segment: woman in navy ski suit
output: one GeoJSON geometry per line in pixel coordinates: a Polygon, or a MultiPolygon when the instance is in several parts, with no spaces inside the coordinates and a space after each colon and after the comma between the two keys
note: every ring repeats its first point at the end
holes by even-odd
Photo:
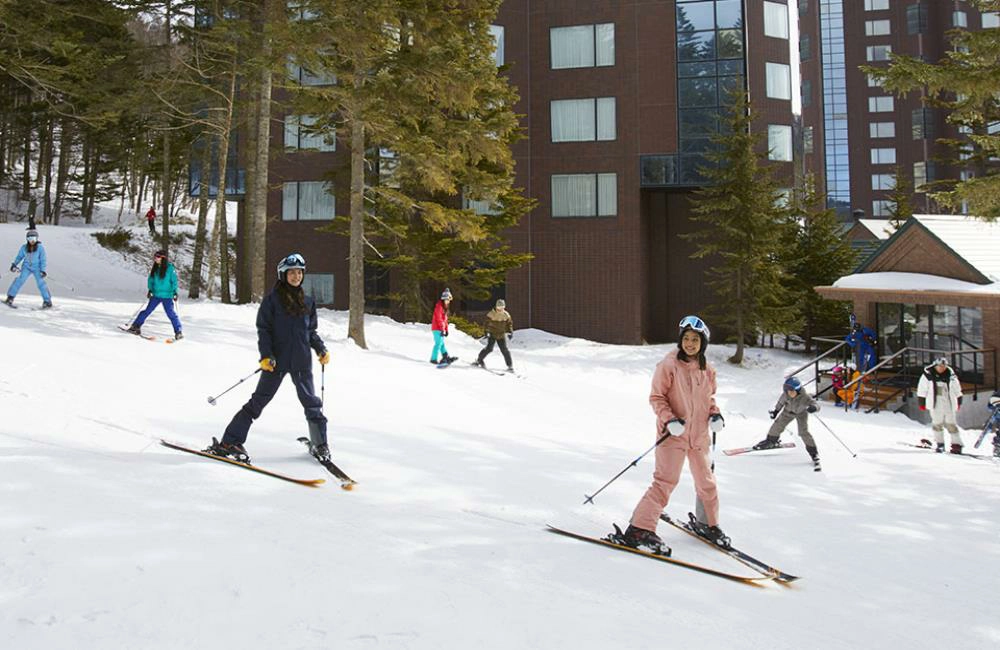
{"type": "Polygon", "coordinates": [[[278,264],[278,280],[272,292],[263,299],[258,311],[256,321],[261,373],[257,386],[249,401],[236,413],[227,427],[221,441],[214,440],[206,452],[250,462],[244,446],[251,425],[275,395],[285,375],[290,375],[307,420],[312,451],[319,460],[330,460],[330,453],[327,441],[327,420],[322,411],[322,401],[315,394],[312,372],[310,348],[318,355],[320,364],[324,366],[329,362],[330,356],[317,332],[317,316],[314,298],[305,295],[302,286],[305,270],[305,260],[300,254],[292,253],[278,264]]]}

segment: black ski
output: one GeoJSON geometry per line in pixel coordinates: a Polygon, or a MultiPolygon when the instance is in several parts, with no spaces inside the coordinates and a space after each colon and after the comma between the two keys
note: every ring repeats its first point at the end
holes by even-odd
{"type": "Polygon", "coordinates": [[[160,440],[161,444],[169,448],[244,468],[259,473],[293,483],[310,487],[317,487],[326,481],[323,479],[299,479],[291,477],[247,463],[241,462],[233,459],[186,447],[163,440],[160,440]]]}
{"type": "MultiPolygon", "coordinates": [[[[993,461],[995,457],[990,455],[974,454],[963,452],[957,454],[949,452],[951,451],[947,449],[940,455],[947,456],[957,456],[971,458],[981,460],[993,461]]],[[[934,451],[934,447],[931,446],[906,442],[898,442],[898,444],[925,450],[934,451]]]]}
{"type": "MultiPolygon", "coordinates": [[[[357,482],[352,479],[331,461],[325,460],[315,459],[321,464],[333,475],[339,480],[341,489],[351,491],[357,482]]],[[[303,443],[308,448],[309,452],[314,458],[312,444],[309,438],[304,437],[300,437],[296,440],[303,443]]]]}
{"type": "Polygon", "coordinates": [[[988,434],[995,429],[1000,431],[1000,408],[993,411],[993,413],[985,425],[983,431],[977,438],[974,447],[978,449],[988,434]]]}
{"type": "Polygon", "coordinates": [[[787,584],[800,579],[800,577],[785,573],[761,561],[738,549],[731,547],[727,549],[719,546],[711,541],[700,536],[691,528],[689,523],[676,521],[664,513],[660,515],[660,519],[685,532],[706,544],[733,558],[752,569],[781,583],[787,584]]]}
{"type": "Polygon", "coordinates": [[[754,452],[778,449],[792,448],[796,446],[794,442],[790,442],[786,443],[780,443],[778,446],[764,449],[756,449],[753,447],[748,447],[724,450],[723,453],[728,456],[737,455],[754,452]]]}
{"type": "Polygon", "coordinates": [[[775,576],[754,577],[735,575],[703,566],[690,563],[667,556],[652,553],[613,542],[608,540],[579,534],[567,531],[548,525],[548,530],[553,533],[596,544],[632,553],[663,562],[690,569],[702,573],[754,586],[761,586],[765,581],[773,580],[775,576]]]}

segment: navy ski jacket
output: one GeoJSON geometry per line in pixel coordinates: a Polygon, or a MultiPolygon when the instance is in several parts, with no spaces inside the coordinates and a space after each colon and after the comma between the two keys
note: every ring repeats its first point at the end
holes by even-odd
{"type": "Polygon", "coordinates": [[[327,350],[317,332],[317,317],[315,301],[312,297],[305,296],[306,314],[302,316],[292,316],[285,309],[273,290],[262,300],[256,320],[260,358],[273,358],[276,362],[276,371],[281,372],[304,370],[311,370],[312,366],[310,348],[320,355],[327,350]]]}

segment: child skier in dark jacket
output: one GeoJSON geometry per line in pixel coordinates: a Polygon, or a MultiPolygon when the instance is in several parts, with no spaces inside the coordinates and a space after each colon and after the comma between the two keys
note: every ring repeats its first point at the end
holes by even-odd
{"type": "Polygon", "coordinates": [[[220,442],[215,439],[206,451],[217,455],[231,457],[246,463],[250,461],[244,446],[251,425],[275,395],[285,375],[290,374],[308,423],[312,454],[321,460],[331,460],[327,437],[327,420],[322,411],[322,401],[315,395],[312,372],[310,349],[318,355],[320,364],[324,366],[329,362],[330,356],[317,332],[317,316],[314,298],[305,295],[302,286],[305,270],[305,259],[295,252],[283,259],[277,267],[279,279],[272,292],[265,297],[259,308],[256,321],[261,372],[257,386],[249,401],[234,415],[220,442]]]}
{"type": "Polygon", "coordinates": [[[780,443],[780,435],[793,419],[797,422],[798,432],[813,462],[815,471],[821,470],[817,447],[814,439],[808,429],[808,414],[818,411],[819,407],[814,398],[804,391],[800,380],[795,377],[790,377],[784,382],[782,393],[773,409],[769,413],[774,422],[770,428],[765,439],[754,445],[754,449],[771,449],[777,447],[780,443]]]}

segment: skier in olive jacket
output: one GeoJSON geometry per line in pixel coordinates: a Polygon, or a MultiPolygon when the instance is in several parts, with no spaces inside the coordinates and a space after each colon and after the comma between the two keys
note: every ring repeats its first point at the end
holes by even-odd
{"type": "Polygon", "coordinates": [[[808,415],[819,411],[819,406],[814,398],[808,392],[803,389],[801,382],[797,377],[790,377],[785,380],[782,389],[782,393],[773,409],[769,413],[774,422],[770,428],[765,439],[755,444],[753,448],[761,450],[778,447],[780,443],[780,436],[792,420],[796,420],[799,436],[812,460],[816,471],[820,471],[820,464],[818,450],[815,441],[808,428],[808,415]]]}
{"type": "Polygon", "coordinates": [[[505,302],[502,298],[496,301],[495,308],[487,313],[485,317],[485,327],[488,343],[480,353],[474,365],[485,367],[484,360],[492,352],[494,345],[498,345],[507,365],[507,372],[514,372],[512,360],[507,343],[507,337],[513,338],[513,329],[512,318],[505,308],[505,302]]]}

